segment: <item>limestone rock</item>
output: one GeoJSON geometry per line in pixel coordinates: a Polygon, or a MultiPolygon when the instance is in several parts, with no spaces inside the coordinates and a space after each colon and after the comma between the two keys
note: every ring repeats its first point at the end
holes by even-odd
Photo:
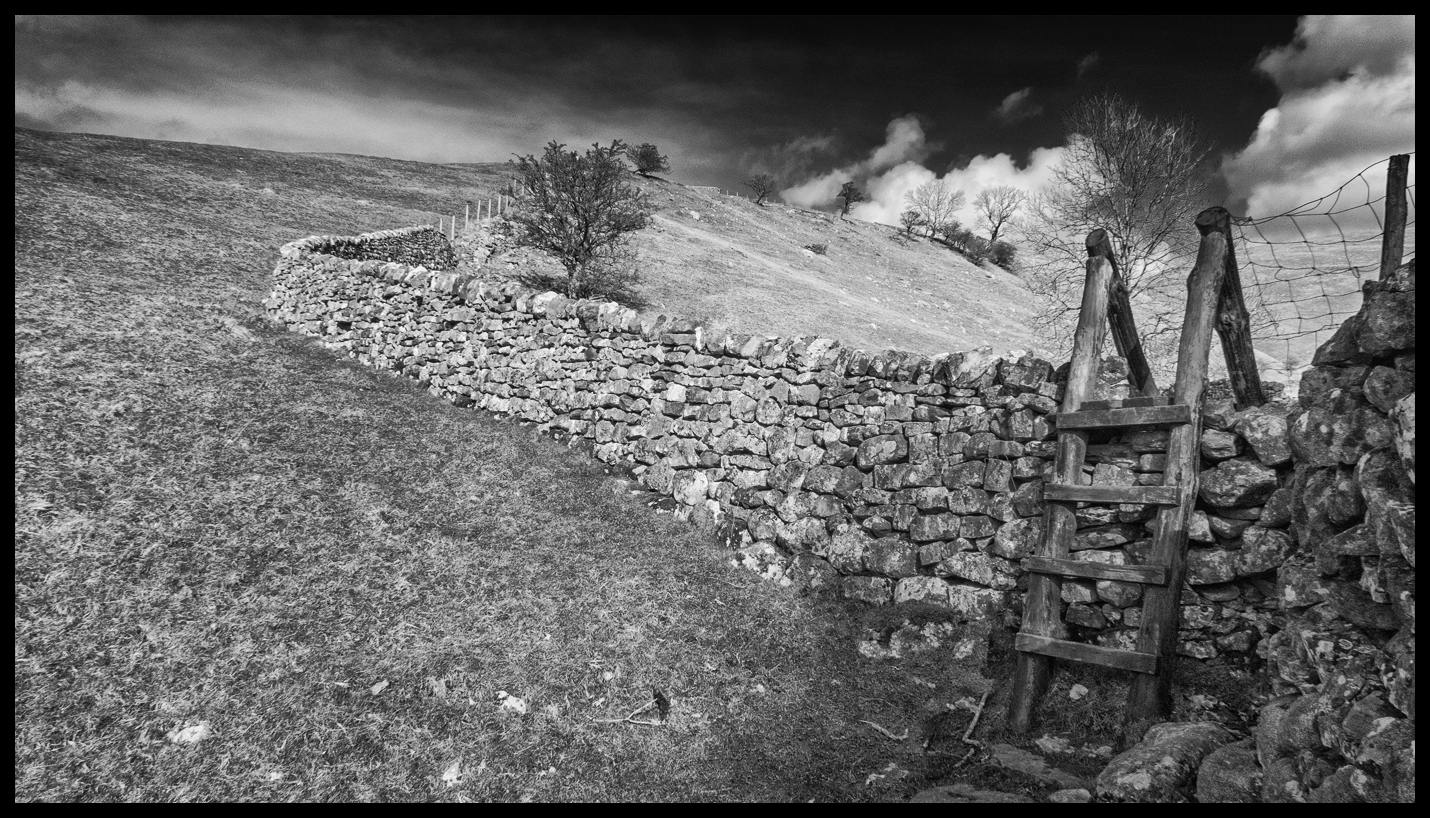
{"type": "Polygon", "coordinates": [[[1398,292],[1368,288],[1359,314],[1363,322],[1354,338],[1360,351],[1372,355],[1382,355],[1415,346],[1415,295],[1413,291],[1398,292]]]}
{"type": "Polygon", "coordinates": [[[1233,559],[1233,567],[1237,577],[1244,577],[1265,572],[1280,567],[1292,552],[1295,544],[1290,535],[1283,531],[1272,529],[1253,527],[1245,529],[1241,538],[1241,548],[1237,550],[1233,559]]]}
{"type": "Polygon", "coordinates": [[[1399,400],[1391,411],[1391,418],[1395,424],[1393,437],[1395,448],[1407,473],[1408,478],[1413,485],[1415,481],[1414,461],[1415,433],[1415,394],[1412,393],[1399,400]]]}
{"type": "Polygon", "coordinates": [[[1079,530],[1074,536],[1074,540],[1070,547],[1073,552],[1085,549],[1108,548],[1124,545],[1137,539],[1141,530],[1139,526],[1125,523],[1120,523],[1079,530]]]}
{"type": "Polygon", "coordinates": [[[1014,771],[1031,778],[1042,784],[1060,787],[1066,789],[1078,789],[1084,787],[1084,782],[1071,774],[1050,765],[1038,754],[1004,743],[997,743],[990,746],[991,756],[988,762],[995,766],[1014,771]]]}
{"type": "Polygon", "coordinates": [[[1236,565],[1237,552],[1222,548],[1189,548],[1187,554],[1186,582],[1193,586],[1225,583],[1237,578],[1236,565]]]}
{"type": "Polygon", "coordinates": [[[1197,770],[1203,759],[1215,750],[1233,740],[1232,734],[1219,724],[1204,723],[1165,723],[1152,726],[1140,743],[1117,756],[1097,777],[1095,791],[1098,801],[1148,803],[1185,803],[1194,795],[1197,770]]]}
{"type": "Polygon", "coordinates": [[[896,463],[904,460],[908,453],[908,440],[902,435],[878,435],[867,439],[860,443],[856,457],[856,465],[863,470],[878,465],[896,463]]]}
{"type": "Polygon", "coordinates": [[[1029,517],[1009,522],[1000,527],[988,549],[991,554],[1011,560],[1020,560],[1035,553],[1043,534],[1043,521],[1041,517],[1029,517]]]}
{"type": "Polygon", "coordinates": [[[793,557],[787,570],[787,574],[794,586],[805,593],[820,594],[838,590],[840,583],[840,575],[828,561],[809,552],[802,552],[793,557]]]}
{"type": "Polygon", "coordinates": [[[1326,581],[1331,603],[1346,620],[1362,628],[1390,631],[1398,629],[1402,626],[1391,605],[1374,602],[1358,583],[1343,581],[1326,581]]]}
{"type": "Polygon", "coordinates": [[[1277,575],[1277,599],[1282,606],[1288,608],[1303,608],[1322,603],[1329,599],[1330,591],[1318,573],[1311,565],[1303,563],[1289,563],[1282,566],[1277,575]]]}
{"type": "Polygon", "coordinates": [[[1371,370],[1364,384],[1364,390],[1367,400],[1380,411],[1389,414],[1398,401],[1414,392],[1415,382],[1415,374],[1383,366],[1378,366],[1371,370]]]}
{"type": "Polygon", "coordinates": [[[873,541],[864,548],[863,562],[866,571],[895,579],[918,575],[916,550],[912,544],[896,537],[885,537],[873,541]]]}
{"type": "Polygon", "coordinates": [[[843,597],[878,605],[888,604],[891,600],[894,586],[892,580],[881,577],[855,576],[846,576],[841,583],[843,597]]]}
{"type": "Polygon", "coordinates": [[[1237,435],[1231,432],[1210,428],[1203,431],[1200,441],[1200,452],[1202,457],[1213,462],[1220,462],[1240,454],[1241,446],[1241,440],[1237,435]]]}
{"type": "Polygon", "coordinates": [[[838,525],[827,544],[813,548],[814,553],[826,559],[840,573],[851,574],[862,570],[865,554],[874,543],[874,539],[856,526],[845,524],[838,525]]]}
{"type": "Polygon", "coordinates": [[[1415,564],[1415,505],[1413,497],[1413,487],[1397,455],[1388,448],[1373,451],[1362,457],[1355,470],[1355,477],[1361,488],[1365,502],[1366,522],[1372,526],[1383,555],[1396,554],[1403,557],[1413,568],[1415,564]]]}
{"type": "Polygon", "coordinates": [[[1262,509],[1262,515],[1257,523],[1259,527],[1274,528],[1283,528],[1291,522],[1294,492],[1290,486],[1276,489],[1268,498],[1262,509]]]}
{"type": "Polygon", "coordinates": [[[1276,471],[1257,462],[1242,457],[1226,461],[1201,473],[1199,484],[1199,496],[1208,503],[1215,506],[1232,508],[1256,505],[1264,502],[1277,487],[1276,471]]]}
{"type": "Polygon", "coordinates": [[[1341,413],[1318,407],[1295,413],[1290,418],[1289,436],[1293,455],[1298,464],[1313,466],[1331,466],[1339,464],[1353,464],[1365,453],[1373,449],[1393,444],[1396,428],[1385,415],[1362,400],[1341,413]]]}
{"type": "Polygon", "coordinates": [[[1235,432],[1245,439],[1262,464],[1274,468],[1290,463],[1292,455],[1286,415],[1279,412],[1262,410],[1239,413],[1235,432]]]}
{"type": "Polygon", "coordinates": [[[939,563],[935,568],[935,573],[942,577],[956,577],[967,580],[999,590],[1010,590],[1015,587],[1019,570],[1016,564],[997,556],[975,552],[959,552],[951,555],[939,563]]]}

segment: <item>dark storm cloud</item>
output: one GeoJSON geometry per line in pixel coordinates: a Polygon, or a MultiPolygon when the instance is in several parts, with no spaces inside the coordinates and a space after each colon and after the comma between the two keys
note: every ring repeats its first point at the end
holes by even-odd
{"type": "Polygon", "coordinates": [[[289,150],[338,150],[447,161],[503,160],[512,153],[536,151],[549,139],[578,144],[621,138],[662,143],[690,157],[721,150],[720,130],[708,128],[706,120],[766,106],[758,83],[716,83],[706,78],[739,76],[739,47],[715,54],[689,51],[584,21],[537,22],[480,19],[447,26],[433,20],[307,19],[17,19],[16,123],[66,130],[79,126],[149,137],[160,121],[171,138],[203,140],[208,133],[248,146],[289,150]]]}

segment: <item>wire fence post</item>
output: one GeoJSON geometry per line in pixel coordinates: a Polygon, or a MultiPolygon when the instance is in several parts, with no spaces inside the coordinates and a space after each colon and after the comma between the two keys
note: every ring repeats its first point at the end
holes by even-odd
{"type": "Polygon", "coordinates": [[[1385,280],[1391,277],[1399,267],[1403,255],[1405,231],[1407,218],[1407,191],[1409,154],[1390,156],[1387,176],[1386,201],[1386,221],[1383,242],[1379,280],[1385,280]]]}
{"type": "Polygon", "coordinates": [[[1231,233],[1229,213],[1222,207],[1213,207],[1203,211],[1197,217],[1198,226],[1205,224],[1224,235],[1226,242],[1225,269],[1217,305],[1215,327],[1225,357],[1235,405],[1238,410],[1266,403],[1250,331],[1251,323],[1244,296],[1231,233]]]}

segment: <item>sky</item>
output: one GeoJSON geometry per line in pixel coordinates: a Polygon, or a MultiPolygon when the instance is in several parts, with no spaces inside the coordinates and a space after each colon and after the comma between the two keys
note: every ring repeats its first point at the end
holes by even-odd
{"type": "Polygon", "coordinates": [[[504,162],[516,154],[537,154],[552,140],[580,149],[596,142],[654,143],[670,159],[672,181],[735,190],[757,171],[776,175],[784,202],[830,208],[843,181],[855,181],[869,196],[851,215],[894,225],[906,193],[921,182],[944,179],[973,199],[982,188],[1007,184],[1030,192],[1047,183],[1067,141],[1059,114],[1082,95],[1113,90],[1156,117],[1191,116],[1204,134],[1215,172],[1211,195],[1236,215],[1271,216],[1323,195],[1377,160],[1414,150],[1414,17],[1406,17],[548,17],[158,17],[16,17],[16,126],[304,152],[354,153],[433,162],[504,162]]]}

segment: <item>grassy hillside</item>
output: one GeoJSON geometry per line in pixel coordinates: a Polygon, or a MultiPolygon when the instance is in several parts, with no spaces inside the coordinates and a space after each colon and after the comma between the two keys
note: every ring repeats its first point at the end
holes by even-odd
{"type": "Polygon", "coordinates": [[[892,348],[933,354],[992,345],[997,352],[1032,348],[1029,293],[1018,278],[997,268],[976,266],[941,244],[922,237],[908,237],[892,227],[779,205],[757,206],[747,199],[694,189],[656,179],[636,179],[656,207],[653,226],[636,236],[645,281],[641,289],[651,309],[716,321],[738,332],[834,337],[849,346],[873,350],[892,348]],[[823,256],[805,248],[818,243],[827,247],[823,256]]]}
{"type": "MultiPolygon", "coordinates": [[[[949,778],[1039,795],[1054,787],[988,765],[960,740],[990,689],[975,739],[1000,739],[1012,665],[1004,646],[977,628],[941,625],[947,612],[909,607],[882,609],[802,598],[737,567],[711,534],[678,523],[594,460],[523,427],[429,397],[417,384],[362,367],[268,321],[260,308],[280,244],[311,233],[349,234],[416,222],[497,188],[496,169],[437,166],[367,157],[294,155],[214,146],[15,130],[15,775],[17,800],[195,801],[444,800],[897,800],[949,778]],[[884,658],[891,638],[906,622],[939,625],[942,647],[898,660],[884,658]],[[667,719],[643,709],[657,690],[669,701],[667,719]]],[[[811,294],[848,290],[881,305],[899,286],[867,284],[785,249],[822,236],[833,267],[842,256],[900,264],[934,248],[904,247],[876,226],[817,223],[812,216],[706,199],[700,220],[665,209],[650,237],[656,259],[665,240],[760,256],[760,270],[804,270],[811,294]],[[764,225],[768,237],[734,241],[738,224],[764,225]]],[[[1072,672],[1061,676],[1044,710],[1048,730],[1071,741],[1071,768],[1095,773],[1116,730],[1125,682],[1072,672]],[[1065,693],[1078,681],[1093,689],[1074,703],[1065,693]]],[[[812,318],[789,305],[818,299],[785,282],[786,307],[762,313],[786,332],[812,318]]],[[[760,298],[727,276],[703,286],[753,303],[760,298]]],[[[1244,676],[1213,679],[1223,702],[1245,694],[1244,676]]]]}
{"type": "Polygon", "coordinates": [[[362,157],[314,156],[16,129],[15,772],[17,800],[899,800],[952,765],[922,748],[961,734],[985,685],[979,656],[953,663],[951,650],[899,665],[862,657],[855,645],[892,614],[800,598],[733,565],[711,536],[656,513],[597,462],[518,425],[448,405],[406,381],[366,369],[266,321],[260,306],[281,243],[312,233],[348,234],[417,222],[496,183],[494,172],[362,157]],[[652,688],[669,698],[669,719],[653,726],[619,721],[652,699],[652,688]],[[864,719],[911,737],[896,743],[864,724],[864,719]],[[868,778],[893,762],[907,774],[868,778]]]}

